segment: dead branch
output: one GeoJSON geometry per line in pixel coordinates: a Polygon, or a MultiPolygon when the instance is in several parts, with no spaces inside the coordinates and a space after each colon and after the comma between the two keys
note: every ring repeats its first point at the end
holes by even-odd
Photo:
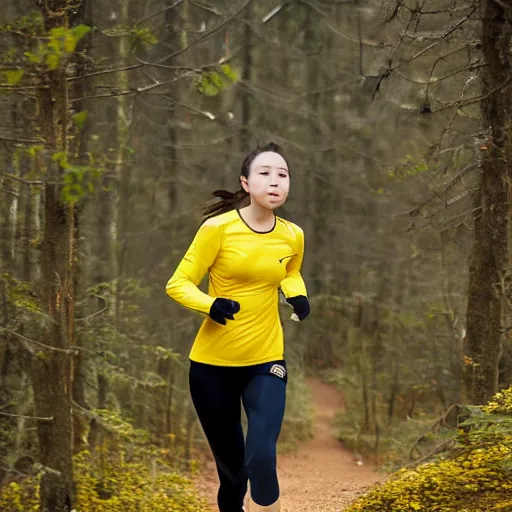
{"type": "MultiPolygon", "coordinates": [[[[452,404],[439,418],[435,420],[428,430],[417,439],[412,445],[409,451],[409,459],[412,459],[412,454],[414,450],[417,446],[424,438],[427,433],[431,432],[435,432],[435,429],[439,426],[446,425],[446,421],[447,417],[451,414],[454,409],[460,406],[457,404],[452,404]]],[[[436,453],[446,446],[452,440],[448,440],[435,447],[433,450],[419,460],[413,462],[413,464],[418,464],[436,453]]]]}
{"type": "Polygon", "coordinates": [[[31,139],[13,138],[2,136],[0,134],[0,142],[19,144],[36,144],[41,143],[41,141],[36,139],[31,139]]]}
{"type": "MultiPolygon", "coordinates": [[[[49,346],[40,342],[26,337],[17,332],[10,329],[4,328],[0,328],[0,332],[6,332],[15,336],[19,338],[25,342],[30,343],[45,349],[51,350],[57,352],[76,355],[82,349],[79,347],[75,347],[71,349],[61,349],[63,348],[49,346]]],[[[31,349],[28,350],[34,355],[34,351],[31,349]]]]}
{"type": "Polygon", "coordinates": [[[428,99],[429,90],[431,86],[432,77],[434,73],[436,67],[440,62],[444,61],[449,57],[467,49],[469,45],[467,44],[466,44],[461,47],[455,49],[446,53],[446,54],[439,56],[434,62],[431,69],[430,73],[427,87],[426,92],[426,96],[428,99]]]}
{"type": "Polygon", "coordinates": [[[460,108],[474,104],[486,99],[493,95],[493,94],[506,87],[512,82],[512,74],[505,81],[494,88],[485,94],[470,98],[466,100],[459,100],[447,103],[444,106],[432,111],[434,113],[455,107],[460,108]]]}
{"type": "Polygon", "coordinates": [[[71,82],[83,79],[109,74],[113,74],[115,73],[131,71],[142,67],[144,66],[140,64],[135,64],[137,65],[133,65],[120,68],[114,68],[102,70],[78,76],[70,77],[66,80],[71,82]]]}
{"type": "Polygon", "coordinates": [[[28,185],[34,185],[38,186],[43,184],[43,182],[41,181],[30,181],[24,180],[24,179],[6,172],[2,171],[0,171],[0,175],[15,181],[28,185]]]}
{"type": "Polygon", "coordinates": [[[504,9],[507,10],[512,10],[512,7],[511,7],[507,5],[501,0],[494,0],[494,2],[504,9]]]}
{"type": "Polygon", "coordinates": [[[414,461],[407,464],[406,463],[406,467],[412,467],[420,464],[427,460],[434,455],[442,451],[447,447],[452,444],[452,440],[450,439],[445,441],[444,441],[438,445],[425,455],[419,459],[414,461]]]}
{"type": "Polygon", "coordinates": [[[0,90],[15,91],[19,91],[32,90],[30,91],[39,90],[43,90],[48,89],[48,86],[44,85],[40,85],[28,86],[30,85],[22,86],[12,85],[0,84],[0,90]]]}
{"type": "Polygon", "coordinates": [[[41,421],[53,421],[55,417],[48,417],[28,416],[24,415],[12,414],[1,412],[0,411],[0,415],[3,416],[16,418],[29,419],[33,419],[41,421]]]}
{"type": "MultiPolygon", "coordinates": [[[[440,196],[445,193],[452,187],[468,173],[476,167],[478,163],[472,162],[459,171],[448,183],[446,183],[441,191],[436,191],[427,199],[414,208],[400,213],[395,215],[395,218],[407,216],[416,216],[420,214],[422,208],[440,196]]],[[[453,200],[451,201],[445,202],[445,207],[453,204],[453,200]]],[[[459,197],[456,200],[463,199],[459,197]]],[[[466,195],[469,192],[465,192],[466,195]]],[[[425,218],[429,218],[429,216],[425,218]]]]}
{"type": "Polygon", "coordinates": [[[456,203],[464,199],[473,192],[471,191],[473,190],[468,190],[464,192],[453,198],[449,200],[444,203],[443,207],[425,216],[424,219],[429,219],[435,216],[442,211],[456,203]]]}
{"type": "Polygon", "coordinates": [[[445,39],[461,26],[477,11],[478,5],[474,5],[472,9],[469,14],[468,14],[449,28],[440,36],[438,40],[429,45],[415,54],[409,59],[397,64],[392,70],[404,66],[423,55],[441,43],[445,39]]]}
{"type": "Polygon", "coordinates": [[[0,191],[4,192],[11,195],[15,197],[19,197],[19,194],[17,192],[7,189],[0,187],[0,191]]]}
{"type": "Polygon", "coordinates": [[[75,98],[71,100],[72,103],[85,100],[104,98],[114,98],[122,96],[142,94],[163,87],[174,84],[178,81],[183,78],[195,76],[190,73],[186,73],[179,77],[169,80],[162,82],[158,82],[154,84],[139,87],[135,89],[131,89],[123,91],[108,93],[110,94],[100,94],[91,96],[87,96],[75,98]]]}
{"type": "Polygon", "coordinates": [[[211,37],[230,23],[234,20],[248,7],[252,0],[246,0],[239,10],[230,16],[224,21],[219,24],[208,31],[204,33],[195,40],[183,48],[163,57],[156,61],[158,63],[162,63],[167,61],[183,53],[188,50],[195,45],[211,37]]]}
{"type": "Polygon", "coordinates": [[[163,8],[138,20],[135,24],[138,25],[142,24],[151,19],[165,13],[166,12],[173,9],[183,2],[183,0],[176,0],[174,3],[169,6],[163,8]]]}
{"type": "Polygon", "coordinates": [[[192,4],[202,9],[212,13],[218,16],[221,16],[222,14],[221,12],[214,7],[210,6],[207,6],[198,2],[194,0],[189,0],[192,4]]]}

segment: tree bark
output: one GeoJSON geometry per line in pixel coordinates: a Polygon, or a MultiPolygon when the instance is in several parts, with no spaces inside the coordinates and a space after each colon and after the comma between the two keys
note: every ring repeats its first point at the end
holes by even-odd
{"type": "Polygon", "coordinates": [[[242,83],[239,89],[241,114],[240,145],[240,150],[243,155],[249,152],[251,145],[251,133],[250,124],[252,115],[251,106],[251,94],[248,85],[252,82],[253,70],[252,41],[252,29],[250,24],[252,15],[252,4],[249,4],[246,11],[243,32],[243,51],[242,83]]]}
{"type": "Polygon", "coordinates": [[[481,164],[481,179],[479,189],[475,196],[475,237],[471,257],[467,311],[467,331],[464,362],[464,378],[465,399],[472,404],[482,404],[489,400],[497,390],[498,378],[498,367],[502,346],[501,324],[503,303],[503,279],[508,261],[508,225],[510,193],[509,186],[511,175],[510,165],[512,112],[510,104],[512,68],[509,51],[512,37],[512,11],[494,0],[487,0],[483,8],[482,35],[482,48],[486,64],[482,72],[483,90],[482,113],[484,130],[488,133],[489,143],[483,153],[481,164]]]}
{"type": "MultiPolygon", "coordinates": [[[[75,336],[74,314],[75,230],[74,205],[63,202],[60,185],[62,170],[57,162],[51,160],[52,153],[67,151],[68,109],[68,87],[65,67],[62,63],[54,70],[48,70],[40,75],[40,80],[47,88],[38,90],[38,128],[44,140],[47,153],[47,180],[44,186],[44,222],[41,258],[42,281],[40,287],[41,301],[47,316],[44,327],[42,343],[47,347],[38,351],[32,361],[32,381],[36,416],[47,419],[38,421],[37,429],[43,475],[40,484],[40,512],[67,512],[71,510],[73,501],[73,491],[71,387],[72,348],[75,336]]],[[[46,30],[58,27],[68,27],[67,0],[49,0],[41,7],[46,30]]]]}
{"type": "MultiPolygon", "coordinates": [[[[74,98],[82,98],[91,94],[92,80],[82,77],[88,73],[90,66],[90,56],[92,52],[92,37],[89,36],[79,42],[77,49],[79,53],[76,57],[76,75],[78,79],[74,83],[72,92],[74,98]]],[[[72,393],[73,401],[83,409],[89,409],[89,405],[86,400],[83,351],[79,350],[74,354],[72,376],[72,393]]],[[[74,454],[88,447],[87,436],[89,428],[88,419],[77,407],[73,415],[73,444],[74,454]]],[[[90,116],[83,127],[79,128],[70,150],[80,164],[86,166],[88,162],[87,150],[91,132],[90,116]]],[[[81,0],[80,6],[73,18],[73,24],[83,23],[88,26],[94,26],[92,14],[92,0],[81,0]]],[[[78,246],[78,241],[81,237],[79,232],[80,228],[79,220],[81,208],[75,207],[75,214],[76,224],[74,245],[78,246]]],[[[74,108],[76,112],[87,112],[87,100],[74,101],[74,108]]],[[[81,276],[80,267],[74,274],[74,287],[80,297],[79,281],[81,276]]],[[[77,337],[76,345],[82,348],[85,341],[77,337]]],[[[100,257],[100,261],[105,265],[107,260],[100,257]]]]}

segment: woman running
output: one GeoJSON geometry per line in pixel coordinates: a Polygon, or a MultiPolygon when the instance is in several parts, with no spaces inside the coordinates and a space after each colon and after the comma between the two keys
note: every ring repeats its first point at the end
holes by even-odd
{"type": "Polygon", "coordinates": [[[215,459],[220,482],[217,500],[220,512],[241,512],[249,480],[250,484],[250,512],[264,511],[276,512],[280,510],[280,494],[276,466],[276,446],[284,415],[287,374],[284,352],[283,332],[278,309],[280,289],[299,320],[303,320],[310,312],[306,288],[300,272],[304,249],[304,233],[298,226],[276,216],[273,211],[285,203],[290,189],[290,171],[278,145],[272,143],[251,152],[244,160],[240,176],[241,190],[235,193],[217,191],[212,194],[216,198],[203,209],[203,222],[186,254],[166,286],[166,293],[183,306],[206,315],[191,349],[189,380],[192,400],[215,459]],[[241,420],[241,401],[249,421],[245,442],[241,420]],[[198,286],[207,271],[209,275],[208,294],[202,292],[198,286]],[[237,208],[245,200],[248,206],[237,208]]]}

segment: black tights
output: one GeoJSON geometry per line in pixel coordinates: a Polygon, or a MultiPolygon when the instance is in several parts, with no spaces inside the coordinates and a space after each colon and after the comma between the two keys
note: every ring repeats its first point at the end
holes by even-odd
{"type": "Polygon", "coordinates": [[[191,396],[200,421],[215,459],[220,481],[218,496],[218,504],[220,512],[241,512],[248,480],[251,485],[251,497],[259,505],[266,506],[275,502],[279,497],[279,487],[276,468],[276,446],[285,410],[285,394],[287,378],[285,362],[281,360],[252,366],[240,367],[223,367],[191,362],[189,377],[191,396]],[[244,440],[241,421],[241,403],[242,401],[248,420],[247,438],[244,440]]]}

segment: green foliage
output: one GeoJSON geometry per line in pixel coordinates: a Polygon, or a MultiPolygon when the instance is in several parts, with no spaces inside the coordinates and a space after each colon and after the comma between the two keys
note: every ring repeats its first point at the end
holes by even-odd
{"type": "MultiPolygon", "coordinates": [[[[205,503],[197,494],[188,479],[173,470],[162,456],[140,448],[117,451],[100,449],[94,453],[84,451],[74,457],[75,479],[77,490],[74,509],[78,512],[124,512],[128,511],[153,512],[205,512],[205,503]]],[[[13,482],[4,487],[0,496],[0,509],[4,512],[38,512],[39,477],[31,477],[19,482],[13,482]]]]}
{"type": "MultiPolygon", "coordinates": [[[[63,152],[59,152],[52,155],[52,160],[58,163],[60,167],[64,172],[62,176],[63,184],[61,190],[61,198],[64,203],[75,204],[85,196],[94,192],[94,183],[101,177],[102,169],[91,165],[86,166],[80,165],[74,165],[69,162],[67,153],[63,152]]],[[[80,119],[84,120],[83,115],[80,119]]]]}
{"type": "Polygon", "coordinates": [[[120,412],[103,409],[90,409],[89,414],[93,415],[95,419],[102,427],[106,431],[112,434],[129,441],[132,441],[141,443],[149,440],[148,432],[144,430],[134,428],[131,422],[121,416],[120,412]]]}
{"type": "Polygon", "coordinates": [[[77,126],[79,130],[82,130],[85,125],[86,122],[88,117],[88,112],[86,111],[82,111],[77,113],[72,116],[73,123],[77,126]]]}
{"type": "Polygon", "coordinates": [[[227,64],[225,64],[220,67],[220,72],[214,71],[208,71],[203,73],[196,81],[196,88],[198,92],[206,96],[216,96],[231,85],[236,83],[239,79],[239,75],[232,67],[227,64]]]}
{"type": "Polygon", "coordinates": [[[104,30],[103,32],[110,37],[128,37],[132,46],[138,46],[142,44],[154,45],[158,44],[158,40],[149,27],[128,26],[124,25],[119,25],[113,28],[104,30]]]}
{"type": "Polygon", "coordinates": [[[484,407],[468,407],[464,409],[463,416],[468,416],[455,436],[453,449],[434,460],[412,469],[402,468],[386,482],[378,486],[355,502],[346,512],[376,511],[383,512],[407,512],[411,511],[430,512],[438,511],[451,512],[460,512],[465,510],[475,512],[486,512],[512,509],[512,418],[508,408],[512,395],[512,388],[498,394],[484,407]]]}
{"type": "Polygon", "coordinates": [[[0,274],[0,276],[4,282],[8,284],[7,293],[8,304],[23,311],[40,313],[41,309],[40,305],[36,300],[29,284],[17,280],[7,273],[0,274]]]}
{"type": "Polygon", "coordinates": [[[397,181],[401,182],[410,177],[416,176],[429,170],[429,168],[426,162],[422,160],[418,161],[414,161],[413,156],[407,155],[404,160],[399,166],[386,170],[385,173],[389,180],[397,181]]]}
{"type": "Polygon", "coordinates": [[[79,41],[91,31],[91,27],[84,25],[79,25],[71,28],[61,27],[52,28],[48,36],[48,40],[44,42],[40,42],[35,50],[24,52],[28,62],[35,65],[44,65],[51,70],[56,70],[61,64],[66,56],[73,54],[79,41]]]}
{"type": "Polygon", "coordinates": [[[18,70],[7,71],[4,73],[7,84],[11,86],[14,86],[20,82],[23,77],[25,73],[25,70],[21,69],[16,69],[18,70]]]}
{"type": "Polygon", "coordinates": [[[0,25],[0,33],[7,33],[19,35],[26,37],[26,36],[30,36],[34,37],[42,35],[44,30],[44,22],[43,17],[40,11],[33,11],[28,14],[18,18],[12,22],[0,25]]]}

